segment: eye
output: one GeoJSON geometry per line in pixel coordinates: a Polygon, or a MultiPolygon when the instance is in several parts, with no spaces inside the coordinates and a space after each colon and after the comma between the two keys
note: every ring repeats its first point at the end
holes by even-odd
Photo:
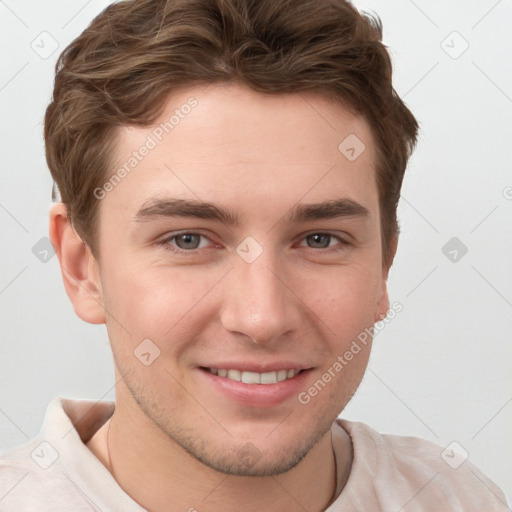
{"type": "MultiPolygon", "coordinates": [[[[193,232],[183,232],[171,234],[158,242],[164,249],[178,253],[190,253],[196,250],[208,247],[211,243],[210,239],[206,236],[202,234],[193,232]]],[[[315,249],[329,249],[338,246],[340,250],[349,244],[338,236],[328,233],[317,232],[305,236],[300,242],[299,246],[315,249]]]]}
{"type": "Polygon", "coordinates": [[[198,233],[188,232],[181,232],[183,233],[174,234],[165,238],[158,242],[158,244],[163,246],[167,250],[178,252],[182,251],[185,252],[190,252],[194,250],[203,248],[208,246],[210,241],[206,236],[198,233]]]}
{"type": "Polygon", "coordinates": [[[343,245],[343,241],[337,236],[327,233],[315,233],[307,236],[302,240],[305,244],[301,242],[301,246],[306,245],[311,248],[324,249],[331,247],[336,244],[341,242],[343,245]]]}
{"type": "Polygon", "coordinates": [[[201,240],[201,235],[194,234],[190,233],[186,233],[174,236],[173,238],[175,241],[177,246],[181,249],[196,249],[199,247],[201,240]]]}

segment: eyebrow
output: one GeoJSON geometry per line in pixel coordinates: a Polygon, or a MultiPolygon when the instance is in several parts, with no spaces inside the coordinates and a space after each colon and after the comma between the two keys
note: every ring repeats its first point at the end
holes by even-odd
{"type": "MultiPolygon", "coordinates": [[[[169,198],[161,199],[156,198],[149,200],[143,204],[134,217],[134,222],[145,222],[160,217],[189,217],[219,221],[228,225],[235,225],[239,223],[239,215],[234,211],[228,210],[211,203],[194,200],[174,199],[169,198]]],[[[367,208],[349,198],[339,198],[320,203],[304,204],[297,204],[288,212],[284,218],[288,223],[297,223],[315,220],[322,220],[338,218],[368,218],[370,214],[367,208]]]]}

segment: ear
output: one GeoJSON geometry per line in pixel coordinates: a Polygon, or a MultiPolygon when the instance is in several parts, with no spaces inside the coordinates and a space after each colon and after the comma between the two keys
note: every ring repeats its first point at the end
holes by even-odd
{"type": "Polygon", "coordinates": [[[60,264],[64,284],[67,294],[73,305],[76,314],[84,321],[94,324],[103,324],[106,319],[103,304],[99,274],[99,264],[92,254],[89,247],[79,237],[69,220],[66,206],[62,203],[53,204],[50,210],[50,218],[49,235],[60,264]]]}
{"type": "Polygon", "coordinates": [[[390,241],[390,256],[389,261],[383,264],[381,286],[374,316],[374,322],[380,321],[386,317],[390,307],[390,303],[387,288],[387,282],[389,271],[394,259],[396,253],[398,242],[398,237],[396,234],[390,241]]]}

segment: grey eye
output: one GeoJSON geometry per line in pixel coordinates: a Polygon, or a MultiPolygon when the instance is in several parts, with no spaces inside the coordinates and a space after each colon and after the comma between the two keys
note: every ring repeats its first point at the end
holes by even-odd
{"type": "Polygon", "coordinates": [[[201,239],[201,235],[185,233],[185,234],[178,235],[174,237],[176,245],[181,249],[195,249],[199,247],[201,239]]]}
{"type": "Polygon", "coordinates": [[[307,236],[306,239],[309,247],[318,248],[325,248],[329,247],[331,241],[332,235],[319,233],[307,236]]]}

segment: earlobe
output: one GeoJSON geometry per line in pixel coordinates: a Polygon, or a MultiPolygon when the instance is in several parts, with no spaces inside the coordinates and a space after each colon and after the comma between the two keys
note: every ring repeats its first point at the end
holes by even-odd
{"type": "Polygon", "coordinates": [[[374,322],[382,321],[387,315],[390,305],[386,282],[384,279],[383,283],[380,296],[375,311],[374,318],[374,322]]]}
{"type": "Polygon", "coordinates": [[[387,282],[389,271],[396,253],[398,242],[398,236],[394,236],[390,241],[390,259],[383,265],[382,274],[382,280],[380,294],[374,316],[374,323],[384,319],[387,315],[390,305],[389,297],[387,289],[387,282]]]}
{"type": "Polygon", "coordinates": [[[92,254],[89,247],[82,241],[69,221],[66,206],[62,203],[58,203],[51,206],[49,229],[50,238],[60,263],[64,286],[76,313],[81,319],[89,323],[98,324],[106,323],[97,261],[92,254]]]}

